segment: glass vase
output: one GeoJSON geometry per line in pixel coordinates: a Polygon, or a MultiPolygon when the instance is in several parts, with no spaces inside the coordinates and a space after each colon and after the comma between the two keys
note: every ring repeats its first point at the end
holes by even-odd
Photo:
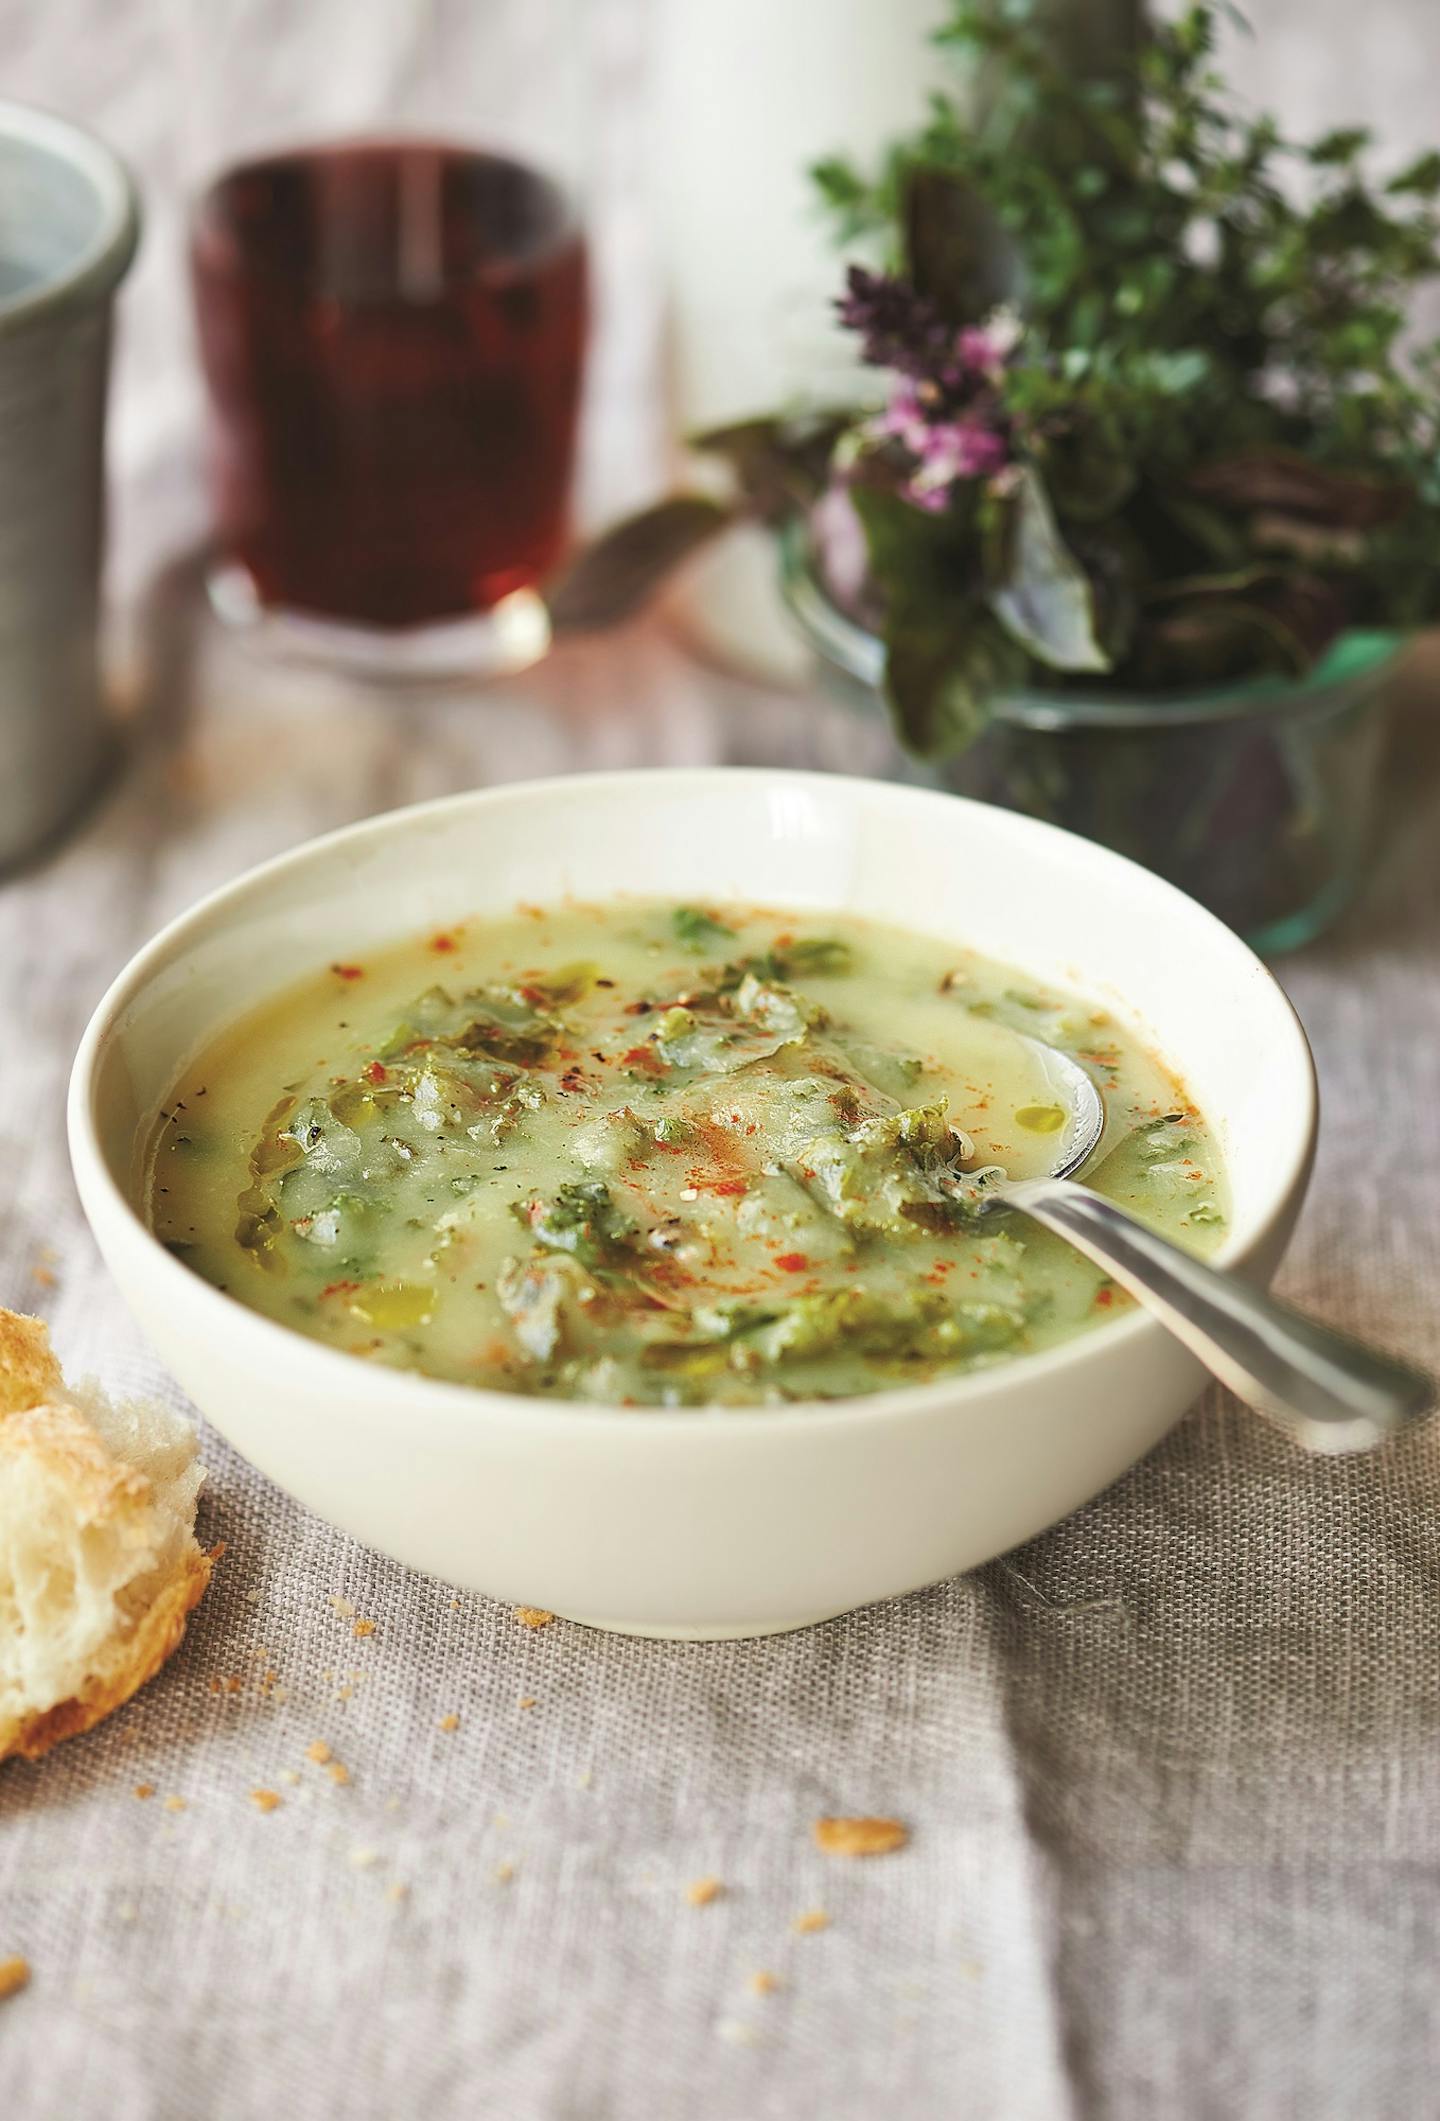
{"type": "MultiPolygon", "coordinates": [[[[1076,688],[1034,689],[1001,697],[977,742],[955,757],[931,765],[895,750],[898,774],[1032,815],[1107,845],[1161,875],[1204,904],[1265,955],[1294,949],[1318,936],[1351,901],[1365,873],[1376,825],[1385,727],[1380,696],[1405,643],[1394,634],[1356,631],[1341,636],[1307,677],[1148,697],[1076,688]]],[[[781,548],[785,599],[831,690],[853,708],[883,715],[884,648],[878,637],[841,611],[818,585],[798,540],[781,548]]]]}

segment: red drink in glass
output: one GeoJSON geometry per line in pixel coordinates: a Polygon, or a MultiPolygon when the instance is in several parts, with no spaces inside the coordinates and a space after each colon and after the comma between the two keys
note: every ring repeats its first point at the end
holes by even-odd
{"type": "Polygon", "coordinates": [[[405,628],[472,615],[546,576],[564,549],[586,321],[586,256],[572,210],[560,188],[519,161],[434,144],[378,142],[311,149],[239,165],[221,177],[200,200],[190,243],[201,353],[212,402],[214,491],[221,543],[246,572],[261,604],[378,628],[405,628]]]}

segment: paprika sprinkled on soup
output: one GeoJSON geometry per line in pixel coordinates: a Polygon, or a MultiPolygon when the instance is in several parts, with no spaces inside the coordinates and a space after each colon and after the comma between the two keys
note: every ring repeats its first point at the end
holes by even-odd
{"type": "Polygon", "coordinates": [[[993,1164],[1016,1176],[1047,1169],[1066,1118],[1024,1032],[1081,1059],[1105,1093],[1108,1129],[1087,1181],[1199,1252],[1217,1243],[1227,1214],[1224,1176],[1206,1124],[1174,1077],[1108,1012],[946,943],[855,920],[716,906],[657,906],[625,901],[471,920],[329,966],[232,1027],[195,1060],[164,1109],[150,1152],[153,1228],[199,1274],[266,1315],[356,1356],[490,1389],[642,1406],[735,1405],[852,1396],[1004,1361],[1121,1316],[1129,1299],[1049,1233],[1004,1214],[976,1216],[970,1173],[993,1164]]]}

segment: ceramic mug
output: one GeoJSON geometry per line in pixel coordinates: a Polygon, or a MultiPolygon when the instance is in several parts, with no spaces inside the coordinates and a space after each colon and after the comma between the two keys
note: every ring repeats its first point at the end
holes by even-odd
{"type": "Polygon", "coordinates": [[[0,100],[0,585],[0,866],[36,850],[81,804],[100,778],[108,748],[97,654],[98,591],[103,539],[104,420],[113,294],[135,252],[139,222],[134,186],[118,158],[84,131],[48,113],[0,100]]]}

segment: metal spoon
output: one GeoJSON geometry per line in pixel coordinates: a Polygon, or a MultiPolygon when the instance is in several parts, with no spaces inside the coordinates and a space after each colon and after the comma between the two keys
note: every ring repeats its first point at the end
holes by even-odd
{"type": "Polygon", "coordinates": [[[1335,1454],[1367,1450],[1434,1407],[1440,1387],[1428,1374],[1321,1325],[1230,1272],[1207,1265],[1074,1178],[1096,1151],[1105,1125],[1104,1099],[1086,1070],[1067,1054],[1019,1032],[1070,1116],[1048,1176],[1015,1180],[996,1169],[977,1174],[971,1202],[981,1214],[1004,1206],[1029,1215],[1094,1261],[1160,1319],[1216,1376],[1295,1443],[1312,1452],[1335,1454]]]}

